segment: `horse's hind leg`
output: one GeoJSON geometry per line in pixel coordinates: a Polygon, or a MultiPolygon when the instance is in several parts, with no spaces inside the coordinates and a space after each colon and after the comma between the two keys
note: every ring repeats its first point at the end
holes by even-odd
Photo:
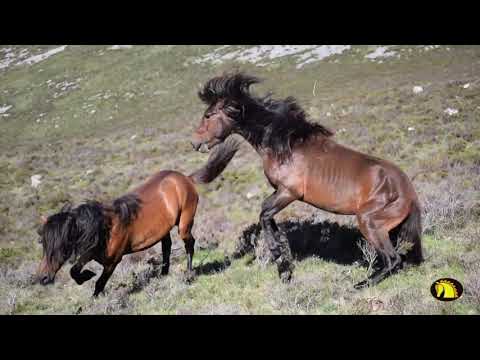
{"type": "Polygon", "coordinates": [[[401,258],[394,248],[387,233],[384,229],[369,229],[362,232],[367,239],[375,248],[383,260],[383,267],[375,272],[367,279],[355,285],[355,288],[359,289],[371,285],[375,285],[396,271],[401,267],[401,258]]]}
{"type": "Polygon", "coordinates": [[[185,244],[185,247],[187,255],[187,269],[190,276],[193,275],[193,262],[194,250],[195,240],[192,235],[189,238],[184,240],[185,244]]]}
{"type": "Polygon", "coordinates": [[[377,211],[360,214],[358,217],[359,226],[360,230],[370,244],[372,244],[383,260],[383,267],[375,272],[367,279],[355,285],[355,288],[359,289],[371,285],[375,285],[399,269],[402,264],[402,259],[394,247],[390,239],[388,232],[392,222],[392,213],[393,208],[384,208],[377,211]]]}
{"type": "Polygon", "coordinates": [[[172,244],[170,233],[166,233],[168,234],[163,238],[161,242],[162,246],[162,266],[161,275],[168,275],[170,263],[171,248],[172,244]]]}
{"type": "Polygon", "coordinates": [[[191,234],[187,237],[183,238],[184,243],[187,256],[187,266],[186,281],[189,282],[193,281],[195,277],[195,273],[193,270],[193,262],[194,250],[195,240],[194,238],[191,234]]]}
{"type": "Polygon", "coordinates": [[[195,240],[192,234],[191,235],[191,230],[193,226],[193,216],[194,214],[190,216],[186,216],[186,213],[182,213],[179,224],[179,234],[180,238],[184,241],[187,258],[187,281],[190,281],[194,279],[193,262],[194,250],[195,240]]]}

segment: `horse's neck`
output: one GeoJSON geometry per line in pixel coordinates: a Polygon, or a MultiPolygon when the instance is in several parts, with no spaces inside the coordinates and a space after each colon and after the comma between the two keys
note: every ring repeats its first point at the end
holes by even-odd
{"type": "Polygon", "coordinates": [[[268,135],[265,130],[261,133],[256,136],[261,138],[260,144],[253,141],[253,137],[250,136],[250,133],[248,129],[241,129],[237,131],[234,132],[237,134],[243,137],[255,150],[263,160],[264,160],[271,155],[269,155],[271,151],[271,150],[265,146],[266,141],[265,140],[268,135]]]}
{"type": "Polygon", "coordinates": [[[247,137],[242,134],[240,134],[252,147],[257,153],[264,161],[270,157],[270,149],[257,144],[252,143],[247,137]]]}

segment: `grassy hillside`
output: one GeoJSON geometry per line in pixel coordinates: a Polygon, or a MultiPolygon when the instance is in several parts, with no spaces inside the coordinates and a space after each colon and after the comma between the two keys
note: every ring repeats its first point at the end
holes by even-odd
{"type": "MultiPolygon", "coordinates": [[[[0,313],[5,314],[231,314],[480,314],[480,239],[480,47],[476,46],[356,46],[334,49],[299,47],[134,46],[130,47],[90,46],[0,46],[0,313]],[[287,233],[297,258],[294,282],[286,285],[279,282],[275,266],[265,261],[262,235],[255,229],[262,200],[272,191],[264,178],[259,156],[246,144],[217,181],[199,188],[201,199],[193,232],[197,240],[194,264],[198,277],[192,284],[185,283],[183,275],[186,265],[182,243],[173,231],[174,262],[169,277],[157,278],[147,259],[161,256],[161,244],[145,252],[125,257],[107,285],[106,294],[95,300],[91,298],[95,279],[79,287],[68,275],[69,263],[59,273],[55,284],[46,288],[31,282],[42,253],[36,232],[40,215],[52,215],[67,201],[80,202],[86,198],[111,199],[124,193],[159,169],[173,169],[189,173],[203,164],[207,156],[193,151],[189,139],[204,109],[196,94],[201,84],[210,77],[237,67],[267,80],[254,89],[260,94],[272,89],[277,97],[295,95],[313,119],[337,131],[337,142],[394,161],[412,177],[423,206],[425,263],[417,268],[408,268],[371,289],[353,291],[353,284],[363,279],[370,268],[360,247],[368,253],[351,217],[334,216],[300,203],[291,205],[277,216],[277,221],[287,233]],[[444,304],[430,296],[430,284],[440,277],[454,277],[463,283],[466,291],[460,300],[444,304]],[[257,241],[255,252],[237,260],[229,256],[248,234],[257,241]],[[39,187],[33,187],[31,176],[41,175],[39,187]]],[[[93,262],[86,267],[99,274],[102,268],[93,262]]]]}

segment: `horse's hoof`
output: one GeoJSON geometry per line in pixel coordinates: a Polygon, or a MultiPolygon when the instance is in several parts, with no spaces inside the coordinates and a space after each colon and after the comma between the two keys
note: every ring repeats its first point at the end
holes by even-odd
{"type": "Polygon", "coordinates": [[[103,290],[95,290],[93,294],[93,298],[95,299],[99,297],[101,295],[105,296],[105,291],[103,290]]]}
{"type": "Polygon", "coordinates": [[[79,274],[75,276],[73,274],[72,277],[74,280],[78,285],[81,285],[95,276],[97,274],[89,270],[84,270],[79,274]]]}
{"type": "Polygon", "coordinates": [[[224,263],[226,266],[230,266],[232,262],[229,256],[227,254],[224,259],[224,263]]]}
{"type": "Polygon", "coordinates": [[[191,284],[195,279],[196,276],[194,271],[188,271],[185,275],[184,279],[187,284],[191,284]]]}
{"type": "Polygon", "coordinates": [[[84,282],[87,281],[96,276],[96,273],[93,272],[89,270],[85,270],[81,273],[82,279],[84,282]]]}
{"type": "Polygon", "coordinates": [[[361,290],[365,288],[369,287],[369,281],[367,280],[363,280],[365,281],[362,281],[354,285],[354,288],[357,290],[361,290]]]}
{"type": "Polygon", "coordinates": [[[290,271],[286,271],[280,274],[280,278],[282,283],[287,284],[291,282],[293,273],[290,271]]]}

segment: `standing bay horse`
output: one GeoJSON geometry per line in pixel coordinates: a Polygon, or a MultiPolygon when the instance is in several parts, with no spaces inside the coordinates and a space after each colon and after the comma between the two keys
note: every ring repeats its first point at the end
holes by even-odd
{"type": "Polygon", "coordinates": [[[184,241],[187,255],[187,269],[189,278],[193,276],[192,262],[195,240],[191,232],[198,201],[198,195],[194,184],[211,182],[223,171],[238,149],[238,141],[229,141],[209,157],[206,165],[188,177],[176,171],[160,171],[149,178],[144,184],[109,204],[105,204],[95,201],[89,201],[75,208],[69,205],[63,207],[61,211],[47,218],[42,218],[43,225],[39,232],[43,249],[43,257],[37,273],[38,280],[44,285],[53,282],[58,271],[73,254],[77,259],[70,271],[71,277],[80,285],[89,280],[96,274],[91,271],[82,269],[89,261],[94,260],[103,265],[103,272],[95,284],[94,297],[104,290],[105,285],[124,255],[148,249],[161,241],[163,258],[161,274],[167,276],[169,269],[171,246],[170,230],[177,224],[180,238],[184,241]]]}
{"type": "Polygon", "coordinates": [[[294,267],[287,238],[278,228],[273,217],[292,202],[299,200],[332,213],[356,216],[362,234],[381,256],[384,265],[365,280],[355,285],[357,289],[376,284],[403,266],[403,260],[394,245],[398,239],[410,243],[411,248],[405,260],[418,265],[423,260],[421,242],[421,213],[418,199],[412,184],[405,173],[392,163],[342,146],[332,139],[332,132],[320,124],[309,122],[305,112],[292,97],[281,100],[272,99],[270,95],[262,98],[253,96],[249,91],[251,85],[260,82],[258,78],[238,73],[211,78],[199,93],[200,99],[208,106],[192,139],[193,148],[200,152],[205,145],[209,149],[221,143],[231,134],[236,133],[246,139],[262,158],[265,176],[276,191],[264,200],[260,215],[260,222],[265,235],[266,242],[277,265],[280,278],[285,282],[290,281],[294,267]]]}

